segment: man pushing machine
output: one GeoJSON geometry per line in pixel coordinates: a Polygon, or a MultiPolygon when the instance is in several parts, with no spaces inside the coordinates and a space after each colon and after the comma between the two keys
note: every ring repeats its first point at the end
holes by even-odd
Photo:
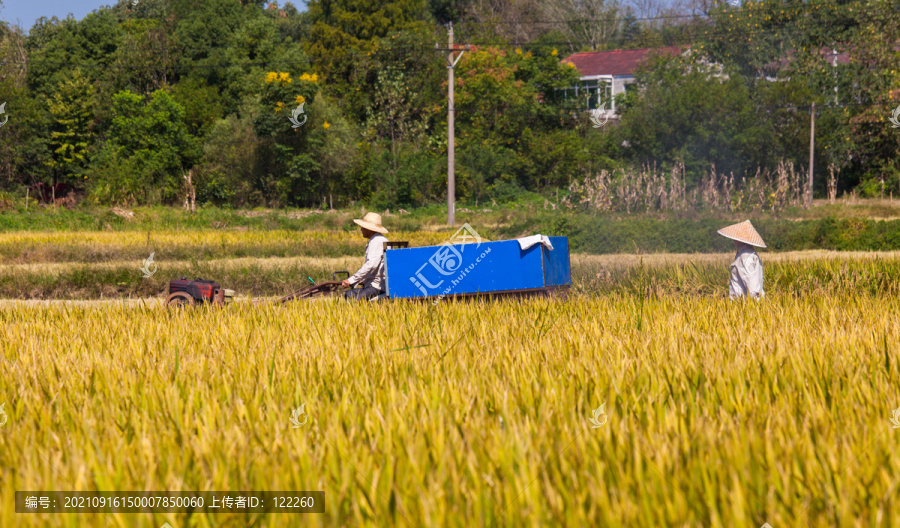
{"type": "Polygon", "coordinates": [[[365,254],[365,263],[355,274],[342,282],[342,286],[354,288],[344,293],[345,298],[357,300],[366,300],[384,293],[385,281],[385,244],[389,240],[384,236],[389,231],[382,226],[382,220],[379,214],[371,212],[365,215],[363,219],[353,219],[355,223],[360,226],[362,236],[368,239],[365,254]],[[363,284],[361,289],[355,288],[356,284],[363,284]]]}

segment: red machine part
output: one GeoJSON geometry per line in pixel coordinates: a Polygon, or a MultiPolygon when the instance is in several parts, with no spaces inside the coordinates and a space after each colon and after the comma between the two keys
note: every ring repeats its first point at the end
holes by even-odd
{"type": "Polygon", "coordinates": [[[170,281],[169,288],[169,295],[164,303],[167,305],[193,305],[197,303],[210,302],[217,305],[225,303],[225,293],[223,288],[216,282],[199,278],[195,280],[189,280],[183,278],[170,281]]]}

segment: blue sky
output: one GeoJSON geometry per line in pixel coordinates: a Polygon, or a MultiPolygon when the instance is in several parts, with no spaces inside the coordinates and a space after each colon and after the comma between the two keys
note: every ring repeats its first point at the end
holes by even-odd
{"type": "Polygon", "coordinates": [[[70,12],[79,20],[92,11],[104,5],[108,5],[116,2],[108,0],[0,0],[3,4],[0,10],[0,19],[14,25],[18,25],[27,31],[33,26],[36,20],[42,16],[51,17],[56,16],[61,19],[65,18],[70,12]]]}
{"type": "MultiPolygon", "coordinates": [[[[92,11],[106,5],[115,5],[118,0],[0,0],[4,4],[0,8],[0,19],[14,25],[18,25],[27,31],[32,27],[37,19],[43,16],[50,18],[54,16],[63,19],[70,13],[79,20],[92,11]]],[[[302,10],[306,3],[305,0],[296,0],[292,3],[302,10]]],[[[286,2],[280,1],[276,3],[280,5],[286,2]]]]}

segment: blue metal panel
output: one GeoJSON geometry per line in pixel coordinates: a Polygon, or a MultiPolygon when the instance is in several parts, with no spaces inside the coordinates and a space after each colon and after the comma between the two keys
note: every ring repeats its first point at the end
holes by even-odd
{"type": "MultiPolygon", "coordinates": [[[[543,246],[537,245],[523,251],[516,240],[434,246],[414,248],[394,249],[386,251],[386,269],[387,295],[391,298],[407,298],[539,288],[545,286],[543,246]]],[[[568,269],[568,246],[563,242],[558,259],[551,259],[556,264],[564,260],[568,269]]],[[[554,271],[553,276],[557,277],[561,272],[554,271]]]]}
{"type": "Polygon", "coordinates": [[[567,240],[567,237],[549,237],[554,250],[543,249],[543,263],[545,286],[567,286],[571,285],[571,276],[569,252],[567,240]]]}

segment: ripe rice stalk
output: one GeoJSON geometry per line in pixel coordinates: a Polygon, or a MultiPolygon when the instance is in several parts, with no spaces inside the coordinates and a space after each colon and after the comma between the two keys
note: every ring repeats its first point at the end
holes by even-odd
{"type": "Polygon", "coordinates": [[[736,526],[893,526],[900,523],[900,510],[891,506],[900,472],[891,415],[900,398],[900,374],[893,343],[900,341],[899,297],[856,290],[832,291],[825,281],[805,286],[803,296],[775,286],[787,277],[839,278],[849,288],[876,278],[893,281],[896,261],[764,261],[774,290],[763,302],[733,302],[713,296],[667,295],[676,287],[688,292],[715,276],[721,288],[727,279],[727,263],[714,268],[684,261],[658,266],[643,259],[644,270],[622,276],[633,284],[604,295],[577,295],[565,301],[541,299],[492,302],[352,304],[337,300],[276,307],[239,302],[225,309],[166,310],[147,305],[3,305],[0,309],[0,368],[7,421],[0,432],[0,487],[7,498],[19,490],[324,490],[323,514],[15,514],[12,507],[0,509],[0,526],[63,528],[82,526],[227,526],[736,526]],[[293,428],[292,411],[305,404],[309,422],[293,428]],[[590,421],[602,408],[602,426],[590,421]]]}

